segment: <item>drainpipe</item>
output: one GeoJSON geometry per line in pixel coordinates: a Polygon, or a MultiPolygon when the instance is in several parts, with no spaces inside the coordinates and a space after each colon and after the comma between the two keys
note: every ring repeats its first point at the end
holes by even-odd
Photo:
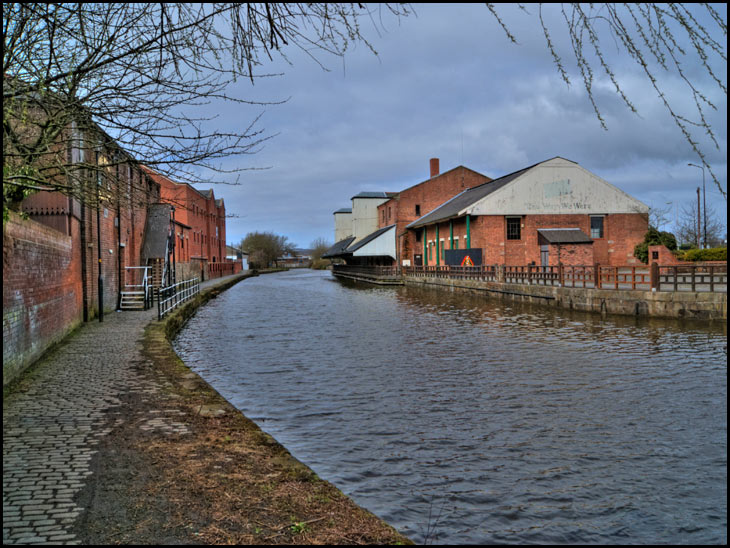
{"type": "Polygon", "coordinates": [[[450,249],[453,250],[454,248],[453,226],[453,220],[450,220],[450,249]]]}
{"type": "Polygon", "coordinates": [[[468,213],[466,216],[466,235],[467,239],[466,244],[467,249],[471,249],[470,228],[470,216],[468,213]]]}
{"type": "Polygon", "coordinates": [[[173,234],[172,243],[173,243],[172,250],[172,269],[171,271],[172,275],[172,280],[173,286],[176,282],[176,237],[177,239],[175,220],[175,208],[176,207],[172,206],[172,236],[173,234]]]}
{"type": "Polygon", "coordinates": [[[117,252],[118,274],[118,289],[117,310],[121,310],[121,295],[123,286],[122,283],[123,272],[122,257],[122,252],[121,211],[121,198],[120,169],[117,157],[115,171],[116,169],[117,201],[117,252]]]}
{"type": "Polygon", "coordinates": [[[439,227],[437,222],[436,225],[436,266],[440,266],[440,256],[439,243],[440,245],[439,236],[439,227]]]}
{"type": "Polygon", "coordinates": [[[88,170],[84,168],[82,179],[82,190],[80,202],[80,223],[81,267],[82,300],[83,304],[82,311],[84,322],[88,322],[88,297],[87,274],[87,203],[86,188],[88,184],[88,170]]]}
{"type": "Polygon", "coordinates": [[[428,266],[427,245],[427,230],[426,226],[424,226],[423,231],[423,266],[428,266]]]}
{"type": "Polygon", "coordinates": [[[96,155],[97,179],[96,191],[97,205],[96,203],[97,233],[98,274],[98,314],[99,322],[103,322],[103,289],[102,258],[100,208],[101,208],[100,197],[100,186],[102,183],[102,178],[101,173],[99,170],[99,152],[97,148],[96,155]]]}

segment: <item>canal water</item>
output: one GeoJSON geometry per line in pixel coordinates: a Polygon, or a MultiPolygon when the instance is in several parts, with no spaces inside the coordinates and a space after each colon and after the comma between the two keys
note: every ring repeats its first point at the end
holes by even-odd
{"type": "Polygon", "coordinates": [[[727,541],[727,326],[593,315],[442,291],[353,285],[337,281],[326,271],[296,270],[249,279],[226,291],[197,312],[174,343],[181,358],[231,402],[321,476],[418,543],[722,543],[727,541]]]}

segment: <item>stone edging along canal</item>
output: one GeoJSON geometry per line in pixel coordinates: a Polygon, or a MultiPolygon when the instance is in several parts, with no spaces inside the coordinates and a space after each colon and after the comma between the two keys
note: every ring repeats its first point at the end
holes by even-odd
{"type": "Polygon", "coordinates": [[[619,290],[512,284],[440,278],[423,278],[406,276],[404,280],[406,285],[480,293],[508,299],[535,303],[567,309],[605,314],[681,319],[718,320],[727,321],[727,293],[711,292],[688,292],[619,290]]]}
{"type": "Polygon", "coordinates": [[[414,544],[372,513],[358,506],[331,484],[317,477],[313,471],[293,457],[287,450],[234,407],[214,389],[182,362],[171,346],[171,342],[198,308],[250,275],[242,275],[205,290],[162,321],[152,321],[145,330],[143,352],[152,363],[152,367],[168,381],[165,385],[170,397],[189,411],[179,421],[187,425],[191,433],[161,441],[152,450],[167,461],[156,474],[147,490],[165,489],[166,498],[182,501],[176,513],[183,514],[177,529],[186,520],[193,521],[196,543],[275,544],[414,544]]]}

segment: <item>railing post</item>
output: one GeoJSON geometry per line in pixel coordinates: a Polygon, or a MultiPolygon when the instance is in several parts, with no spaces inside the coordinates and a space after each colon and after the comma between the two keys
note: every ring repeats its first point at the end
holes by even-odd
{"type": "Polygon", "coordinates": [[[594,266],[594,288],[599,289],[601,288],[600,269],[600,265],[596,264],[594,266]]]}

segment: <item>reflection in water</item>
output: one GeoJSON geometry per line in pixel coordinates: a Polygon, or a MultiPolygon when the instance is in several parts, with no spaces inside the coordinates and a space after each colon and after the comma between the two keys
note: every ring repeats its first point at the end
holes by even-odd
{"type": "Polygon", "coordinates": [[[436,290],[341,284],[325,273],[304,270],[258,277],[238,284],[198,311],[175,342],[179,355],[227,398],[321,476],[418,542],[471,543],[722,543],[726,542],[726,365],[727,351],[726,324],[702,325],[659,320],[600,316],[436,290]]]}

